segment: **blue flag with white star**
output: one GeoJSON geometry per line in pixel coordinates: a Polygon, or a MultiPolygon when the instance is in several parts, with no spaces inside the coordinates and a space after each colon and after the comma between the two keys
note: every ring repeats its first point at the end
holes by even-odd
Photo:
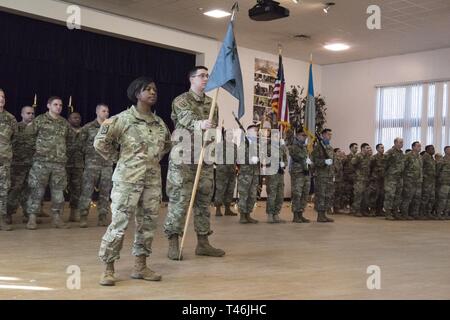
{"type": "Polygon", "coordinates": [[[239,104],[238,117],[241,118],[244,114],[245,110],[244,103],[244,96],[242,76],[239,59],[233,28],[233,21],[230,21],[229,23],[227,32],[220,51],[206,86],[205,91],[209,91],[221,87],[227,91],[237,99],[239,100],[239,104]]]}

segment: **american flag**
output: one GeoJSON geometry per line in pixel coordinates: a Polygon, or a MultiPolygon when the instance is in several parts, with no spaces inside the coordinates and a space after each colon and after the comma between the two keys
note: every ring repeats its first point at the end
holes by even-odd
{"type": "Polygon", "coordinates": [[[280,53],[279,58],[279,65],[277,77],[275,84],[271,101],[272,110],[277,116],[278,123],[281,125],[282,130],[287,128],[289,125],[289,110],[286,97],[285,83],[284,72],[282,61],[282,57],[280,53]]]}

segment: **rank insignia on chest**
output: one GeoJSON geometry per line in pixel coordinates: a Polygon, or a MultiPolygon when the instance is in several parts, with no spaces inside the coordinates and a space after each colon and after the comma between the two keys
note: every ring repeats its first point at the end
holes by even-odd
{"type": "Polygon", "coordinates": [[[102,134],[107,134],[107,133],[109,129],[109,125],[104,126],[106,125],[102,126],[101,133],[102,134]]]}

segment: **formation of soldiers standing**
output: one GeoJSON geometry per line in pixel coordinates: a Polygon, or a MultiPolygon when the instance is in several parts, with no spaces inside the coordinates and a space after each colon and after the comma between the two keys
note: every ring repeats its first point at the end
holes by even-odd
{"type": "MultiPolygon", "coordinates": [[[[115,284],[114,265],[119,258],[129,220],[134,214],[136,225],[133,252],[135,264],[131,278],[153,281],[161,281],[161,276],[147,266],[146,259],[150,256],[162,197],[160,160],[170,151],[166,191],[169,198],[168,211],[164,223],[164,231],[168,239],[168,259],[181,260],[180,244],[197,168],[194,160],[196,152],[189,153],[179,141],[173,141],[165,122],[151,111],[157,100],[157,86],[151,78],[139,77],[128,86],[127,95],[133,105],[110,119],[108,105],[101,103],[96,106],[96,119],[81,127],[81,116],[75,112],[70,114],[68,120],[61,117],[62,100],[55,96],[48,98],[47,111],[34,119],[34,109],[28,106],[21,108],[22,121],[18,124],[15,117],[5,110],[5,92],[0,88],[0,230],[11,230],[12,217],[20,204],[28,230],[36,230],[46,188],[50,188],[51,197],[52,225],[57,228],[68,228],[62,217],[65,200],[64,191],[68,188],[70,209],[69,221],[78,223],[85,229],[93,193],[96,189],[100,192],[97,204],[98,225],[107,226],[107,214],[112,211],[112,220],[101,240],[99,256],[105,267],[100,280],[100,285],[111,286],[115,284]],[[188,153],[192,158],[189,163],[178,162],[180,153],[188,153]]],[[[226,251],[210,245],[208,238],[212,234],[209,209],[215,184],[216,190],[214,201],[217,216],[222,215],[221,206],[225,206],[225,215],[238,215],[231,210],[236,175],[238,171],[239,223],[254,224],[259,222],[251,216],[255,206],[260,176],[265,176],[267,191],[267,222],[272,223],[286,222],[279,217],[284,199],[284,173],[289,169],[292,189],[292,211],[294,223],[309,223],[304,214],[313,178],[318,222],[334,222],[327,214],[351,208],[350,213],[359,216],[385,215],[387,219],[448,219],[450,206],[450,147],[445,148],[445,156],[437,162],[433,146],[427,146],[424,155],[420,155],[420,142],[413,143],[411,152],[405,155],[402,151],[403,139],[397,138],[392,149],[385,153],[382,145],[376,145],[377,154],[372,156],[370,145],[364,143],[359,154],[355,143],[350,145],[351,154],[347,155],[331,146],[332,130],[323,129],[311,153],[306,149],[307,132],[299,129],[288,142],[272,138],[270,131],[260,131],[259,124],[251,124],[242,136],[239,145],[233,143],[233,135],[225,133],[223,141],[224,155],[231,149],[231,161],[217,161],[215,182],[213,164],[204,162],[193,206],[194,228],[197,235],[196,255],[223,257],[226,251]],[[262,155],[259,151],[261,140],[267,141],[274,154],[262,155]]],[[[195,133],[207,134],[208,130],[216,127],[218,120],[218,107],[209,121],[212,101],[204,92],[209,76],[207,67],[197,66],[189,72],[190,90],[173,99],[171,117],[177,130],[188,132],[187,140],[195,141],[195,133]]]]}
{"type": "Polygon", "coordinates": [[[358,154],[358,146],[355,142],[349,145],[350,152],[347,156],[339,149],[334,149],[337,159],[335,163],[335,189],[333,206],[334,212],[348,213],[357,217],[368,216],[385,216],[387,220],[448,220],[450,211],[449,191],[450,173],[450,146],[445,147],[443,157],[435,153],[434,145],[427,145],[421,153],[421,144],[417,141],[411,144],[411,148],[403,152],[403,138],[395,138],[393,147],[385,153],[383,144],[376,144],[376,153],[372,154],[370,146],[366,143],[361,144],[361,150],[358,154]]]}

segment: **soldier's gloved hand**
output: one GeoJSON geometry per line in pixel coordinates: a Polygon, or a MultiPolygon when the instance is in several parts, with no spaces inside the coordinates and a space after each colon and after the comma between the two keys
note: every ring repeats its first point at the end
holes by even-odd
{"type": "Polygon", "coordinates": [[[306,159],[306,164],[308,165],[312,165],[313,163],[309,157],[306,159]]]}
{"type": "Polygon", "coordinates": [[[333,164],[333,160],[331,159],[326,159],[325,162],[325,164],[329,166],[333,164]]]}
{"type": "Polygon", "coordinates": [[[250,163],[253,164],[257,164],[259,160],[260,159],[256,156],[252,156],[250,160],[250,163]]]}
{"type": "Polygon", "coordinates": [[[285,145],[285,140],[284,139],[280,139],[280,144],[281,146],[285,145]]]}
{"type": "Polygon", "coordinates": [[[285,168],[285,164],[282,160],[280,163],[280,167],[283,168],[285,168]]]}
{"type": "Polygon", "coordinates": [[[200,124],[201,129],[203,130],[207,130],[212,128],[213,126],[213,125],[212,121],[208,120],[202,120],[200,124]]]}

